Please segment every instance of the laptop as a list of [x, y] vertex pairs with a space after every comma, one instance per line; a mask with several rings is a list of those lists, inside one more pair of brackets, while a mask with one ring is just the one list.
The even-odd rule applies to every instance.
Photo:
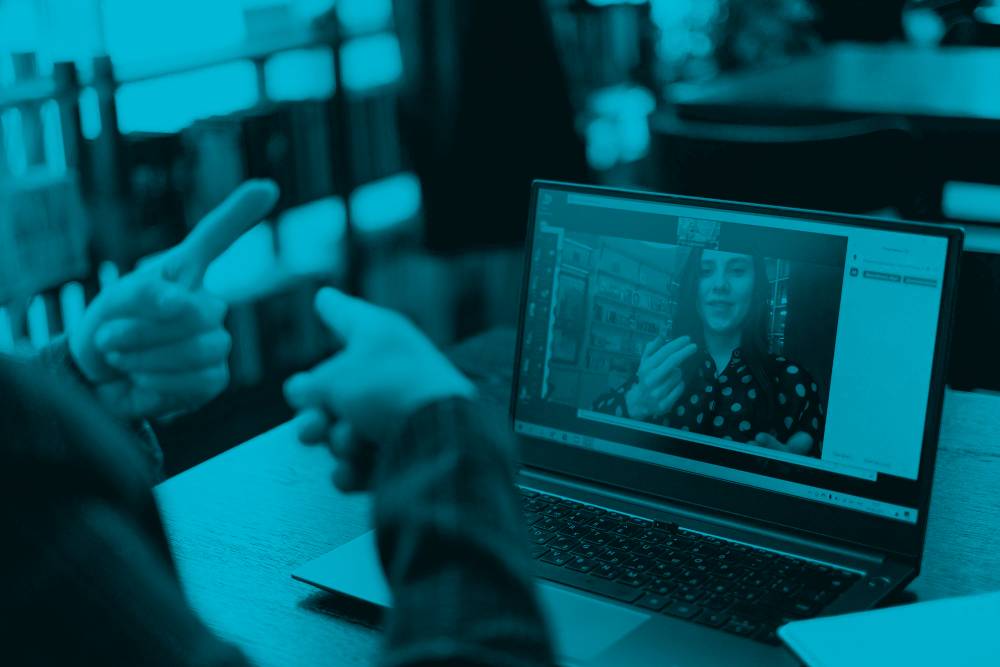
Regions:
[[[543, 604], [550, 618], [559, 658], [567, 664], [796, 664], [776, 637], [777, 628], [790, 621], [869, 609], [905, 587], [920, 571], [944, 389], [944, 375], [963, 235], [958, 228], [541, 181], [534, 183], [510, 409], [511, 426], [522, 442], [520, 491]], [[321, 588], [387, 607], [390, 603], [371, 532], [298, 569], [292, 576]]]

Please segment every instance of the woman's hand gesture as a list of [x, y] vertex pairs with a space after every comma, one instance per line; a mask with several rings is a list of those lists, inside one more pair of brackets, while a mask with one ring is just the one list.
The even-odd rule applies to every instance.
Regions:
[[680, 368], [681, 364], [693, 355], [698, 349], [688, 336], [682, 336], [668, 342], [665, 336], [660, 335], [645, 347], [637, 373], [637, 381], [628, 391], [625, 398], [629, 416], [636, 419], [644, 419], [669, 412], [685, 390]]

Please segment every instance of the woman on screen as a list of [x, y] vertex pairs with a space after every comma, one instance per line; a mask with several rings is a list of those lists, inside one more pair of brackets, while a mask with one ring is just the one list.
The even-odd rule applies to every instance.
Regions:
[[817, 385], [808, 372], [795, 362], [769, 353], [768, 338], [769, 297], [768, 280], [762, 257], [699, 248], [691, 251], [682, 275], [679, 309], [675, 316], [671, 340], [662, 335], [645, 347], [636, 375], [621, 387], [595, 399], [594, 409], [605, 413], [655, 423], [697, 433], [803, 455], [818, 455], [822, 439], [824, 412]]

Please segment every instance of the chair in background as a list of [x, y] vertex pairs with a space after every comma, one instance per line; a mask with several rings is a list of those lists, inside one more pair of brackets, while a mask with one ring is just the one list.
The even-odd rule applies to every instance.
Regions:
[[672, 193], [850, 213], [894, 212], [908, 218], [933, 219], [938, 215], [941, 186], [929, 166], [922, 162], [916, 138], [904, 121], [880, 118], [839, 121], [814, 124], [764, 125], [682, 120], [666, 112], [651, 117], [652, 161], [658, 174], [656, 188]]

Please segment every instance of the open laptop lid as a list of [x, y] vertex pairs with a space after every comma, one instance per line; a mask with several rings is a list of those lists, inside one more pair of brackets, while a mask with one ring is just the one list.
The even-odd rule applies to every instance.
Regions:
[[[894, 554], [918, 563], [922, 552], [944, 390], [944, 375], [963, 232], [957, 228], [539, 181], [533, 187], [511, 409], [515, 430], [524, 438], [524, 464]], [[662, 346], [684, 334], [697, 345], [673, 372], [673, 384], [652, 382], [653, 390], [631, 392], [643, 352], [649, 346], [647, 367], [670, 371]], [[736, 332], [739, 343], [733, 356], [714, 358]]]

